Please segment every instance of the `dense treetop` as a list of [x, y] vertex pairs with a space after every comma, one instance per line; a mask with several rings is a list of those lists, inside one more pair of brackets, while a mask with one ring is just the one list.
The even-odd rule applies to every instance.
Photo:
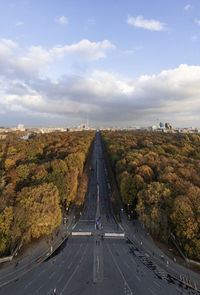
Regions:
[[111, 164], [116, 176], [117, 181], [124, 204], [136, 211], [140, 219], [154, 235], [164, 240], [168, 240], [172, 232], [189, 258], [200, 259], [200, 136], [196, 134], [183, 135], [158, 133], [154, 132], [128, 131], [130, 132], [103, 132], [103, 137], [108, 151]]
[[0, 141], [0, 255], [9, 254], [20, 241], [28, 242], [33, 238], [38, 238], [43, 235], [51, 233], [60, 223], [62, 219], [62, 210], [68, 207], [72, 204], [76, 203], [76, 196], [79, 180], [82, 174], [84, 165], [95, 133], [86, 131], [82, 132], [57, 132], [46, 134], [39, 134], [28, 140], [20, 140], [20, 134], [14, 133], [10, 135], [4, 140]]

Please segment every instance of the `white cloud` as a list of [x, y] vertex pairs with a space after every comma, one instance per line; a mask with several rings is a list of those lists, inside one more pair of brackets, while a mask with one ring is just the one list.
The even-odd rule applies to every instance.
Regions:
[[24, 22], [20, 21], [19, 21], [14, 25], [19, 26], [23, 26], [24, 24]]
[[200, 19], [195, 19], [195, 23], [199, 25], [200, 25]]
[[32, 46], [24, 50], [18, 46], [19, 45], [11, 40], [4, 39], [0, 39], [0, 76], [14, 77], [19, 78], [28, 79], [32, 79], [39, 75], [39, 73], [44, 73], [47, 68], [53, 63], [60, 59], [67, 58], [70, 54], [70, 60], [78, 61], [91, 62], [98, 59], [105, 58], [107, 51], [114, 49], [115, 47], [110, 41], [106, 40], [99, 42], [92, 42], [88, 40], [81, 40], [80, 42], [69, 45], [55, 46], [49, 49], [46, 49], [41, 46]]
[[57, 46], [52, 48], [50, 52], [53, 55], [58, 56], [62, 56], [66, 54], [75, 54], [80, 58], [88, 61], [97, 60], [101, 58], [105, 58], [106, 56], [106, 51], [109, 50], [115, 49], [115, 47], [110, 41], [106, 40], [99, 42], [91, 42], [88, 40], [81, 40], [80, 42], [72, 44], [73, 45]]
[[128, 16], [127, 21], [128, 24], [133, 26], [136, 27], [143, 28], [149, 30], [158, 31], [162, 31], [166, 29], [165, 24], [153, 19], [149, 19], [149, 20], [143, 18], [143, 16], [131, 17], [133, 16]]
[[200, 106], [200, 66], [195, 66], [181, 65], [177, 68], [164, 71], [157, 75], [147, 76], [142, 76], [135, 80], [122, 78], [107, 72], [94, 71], [90, 75], [82, 77], [78, 76], [63, 78], [54, 82], [49, 79], [45, 80], [36, 79], [34, 83], [30, 85], [25, 82], [9, 82], [7, 91], [1, 104], [5, 105], [8, 111], [10, 109], [26, 110], [27, 113], [40, 113], [44, 115], [48, 114], [58, 116], [65, 116], [84, 118], [87, 112], [90, 118], [94, 121], [109, 125], [115, 122], [123, 125], [125, 121], [130, 122], [135, 120], [139, 125], [142, 122], [147, 125], [151, 123], [154, 118], [159, 116], [163, 120], [182, 123], [183, 116], [186, 124], [191, 121], [191, 117], [200, 124], [199, 114]]
[[190, 9], [191, 9], [192, 6], [189, 4], [188, 4], [184, 6], [184, 10], [187, 11]]
[[183, 117], [185, 120], [185, 124], [194, 120], [200, 127], [200, 66], [181, 65], [177, 68], [163, 71], [157, 75], [141, 76], [137, 79], [125, 78], [111, 73], [94, 70], [95, 71], [82, 75], [64, 76], [53, 80], [49, 77], [44, 78], [40, 74], [53, 63], [57, 63], [57, 58], [68, 58], [67, 61], [70, 65], [71, 60], [81, 59], [89, 62], [105, 57], [108, 50], [115, 49], [114, 45], [110, 41], [92, 42], [86, 39], [70, 45], [58, 46], [54, 46], [50, 49], [46, 49], [41, 46], [32, 46], [26, 49], [20, 48], [20, 46], [11, 40], [0, 39], [0, 109], [8, 119], [12, 116], [27, 114], [27, 117], [35, 114], [47, 117], [52, 116], [63, 118], [85, 118], [85, 114], [88, 113], [91, 120], [107, 125], [113, 125], [118, 122], [119, 125], [124, 125], [125, 121], [140, 124], [147, 125], [152, 123], [153, 118], [160, 116], [164, 120], [175, 122], [182, 122]]
[[60, 24], [68, 24], [69, 22], [68, 18], [64, 16], [60, 16], [57, 20]]

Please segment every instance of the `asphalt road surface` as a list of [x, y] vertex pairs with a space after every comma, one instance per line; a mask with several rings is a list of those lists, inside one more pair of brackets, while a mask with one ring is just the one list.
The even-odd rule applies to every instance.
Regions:
[[107, 182], [106, 171], [103, 158], [100, 135], [97, 133], [95, 142], [87, 194], [83, 212], [80, 219], [74, 227], [73, 232], [82, 234], [87, 231], [93, 235], [79, 236], [75, 236], [71, 235], [58, 251], [49, 259], [19, 279], [4, 286], [0, 290], [0, 294], [5, 295], [23, 295], [27, 294], [32, 295], [47, 295], [54, 294], [54, 289], [56, 289], [56, 294], [63, 295], [116, 295], [147, 294], [151, 295], [172, 294], [196, 294], [195, 292], [184, 287], [176, 281], [172, 280], [167, 276], [166, 272], [156, 266], [150, 261], [149, 257], [141, 254], [126, 238], [110, 238], [102, 237], [103, 234], [110, 233], [123, 234], [123, 229], [116, 221], [113, 215], [109, 199], [109, 193]]

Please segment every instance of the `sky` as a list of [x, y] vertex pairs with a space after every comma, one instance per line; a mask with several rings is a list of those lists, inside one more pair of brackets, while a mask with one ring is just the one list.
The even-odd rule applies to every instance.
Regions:
[[200, 127], [200, 0], [194, 0], [42, 0], [17, 0], [9, 1], [0, 0], [0, 126], [17, 126], [20, 122], [26, 126], [72, 126], [85, 123], [88, 118], [90, 126], [119, 127], [144, 126], [157, 125], [161, 122], [169, 122], [175, 127]]

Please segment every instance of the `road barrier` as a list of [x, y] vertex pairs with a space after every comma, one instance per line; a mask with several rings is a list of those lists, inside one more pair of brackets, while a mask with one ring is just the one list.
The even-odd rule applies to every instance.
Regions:
[[21, 241], [10, 256], [0, 258], [0, 263], [9, 262], [11, 262], [13, 259], [16, 254], [17, 256], [17, 251], [22, 247], [22, 243]]
[[125, 234], [123, 233], [105, 233], [104, 236], [107, 237], [117, 237], [124, 238], [125, 236]]
[[[194, 285], [196, 286], [193, 286], [187, 282], [186, 282], [178, 277], [177, 274], [173, 274], [169, 272], [169, 270], [167, 271], [166, 269], [164, 270], [168, 276], [172, 278], [176, 281], [177, 281], [182, 284], [185, 285], [193, 290], [198, 291], [196, 292], [200, 293], [200, 288], [199, 290], [196, 284]], [[142, 251], [138, 250], [138, 249], [135, 243], [131, 238], [131, 237], [127, 235], [127, 240], [133, 245], [135, 249], [141, 253], [145, 251]]]
[[92, 234], [92, 232], [72, 232], [72, 236], [91, 236]]

